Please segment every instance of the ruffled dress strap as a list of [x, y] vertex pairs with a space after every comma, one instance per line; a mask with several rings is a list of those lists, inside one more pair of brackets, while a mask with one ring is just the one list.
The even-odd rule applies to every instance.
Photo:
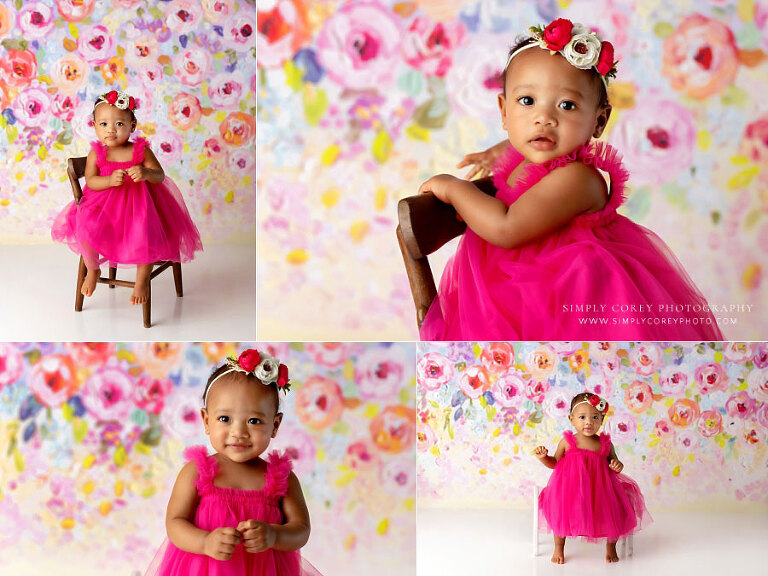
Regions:
[[146, 138], [142, 137], [137, 137], [133, 144], [132, 164], [136, 165], [143, 163], [144, 159], [144, 153], [145, 149], [148, 145]]
[[268, 455], [267, 462], [268, 466], [265, 481], [265, 491], [268, 495], [277, 499], [284, 497], [287, 493], [288, 487], [288, 481], [292, 468], [292, 461], [284, 452], [282, 454], [275, 450]]
[[602, 433], [600, 436], [601, 447], [600, 454], [606, 458], [610, 452], [611, 445], [611, 441], [610, 434], [606, 433]]
[[215, 458], [208, 456], [206, 446], [195, 446], [187, 448], [184, 452], [184, 458], [195, 463], [198, 474], [194, 484], [200, 493], [205, 492], [210, 490], [213, 486], [213, 480], [218, 472], [218, 465]]
[[107, 149], [105, 145], [101, 142], [97, 140], [91, 142], [91, 149], [95, 152], [96, 156], [96, 164], [99, 169], [101, 169], [106, 165], [107, 161]]
[[564, 431], [563, 436], [567, 443], [569, 448], [577, 448], [575, 438], [572, 431], [568, 430]]

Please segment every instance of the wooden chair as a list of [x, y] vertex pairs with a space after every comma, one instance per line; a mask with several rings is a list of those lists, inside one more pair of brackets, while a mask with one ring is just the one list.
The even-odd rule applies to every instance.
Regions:
[[[416, 310], [418, 327], [422, 324], [428, 310], [437, 293], [435, 282], [428, 260], [428, 256], [465, 231], [467, 224], [458, 220], [456, 211], [453, 207], [438, 200], [432, 193], [403, 198], [398, 204], [398, 226], [396, 232], [409, 281]], [[496, 192], [491, 176], [473, 181], [483, 192], [494, 197]]]
[[[151, 324], [151, 280], [168, 268], [172, 267], [177, 298], [183, 296], [183, 288], [181, 264], [169, 261], [153, 262], [153, 269], [147, 279], [147, 301], [142, 304], [143, 312], [143, 323], [145, 328], [149, 328]], [[83, 195], [80, 180], [85, 174], [86, 157], [68, 157], [67, 172], [75, 201], [78, 205]], [[82, 311], [84, 299], [81, 289], [87, 272], [87, 268], [84, 259], [81, 254], [77, 274], [75, 311]], [[119, 286], [134, 288], [135, 282], [116, 279], [117, 268], [110, 263], [108, 279], [101, 275], [97, 282], [103, 284], [107, 284], [111, 288]]]

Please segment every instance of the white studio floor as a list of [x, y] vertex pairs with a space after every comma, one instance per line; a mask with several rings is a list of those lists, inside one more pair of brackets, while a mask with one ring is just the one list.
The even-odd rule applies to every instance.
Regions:
[[650, 511], [655, 522], [634, 537], [634, 555], [615, 564], [607, 564], [604, 559], [605, 546], [569, 539], [565, 546], [566, 562], [563, 566], [550, 563], [553, 550], [552, 536], [542, 532], [539, 556], [533, 557], [532, 511], [522, 510], [459, 510], [419, 508], [417, 515], [417, 576], [480, 576], [555, 575], [562, 576], [588, 573], [593, 576], [603, 574], [649, 576], [685, 575], [708, 576], [721, 576], [725, 574], [744, 576], [768, 576], [768, 514], [763, 507], [761, 513], [733, 514]]
[[[131, 306], [129, 302], [130, 288], [118, 287], [111, 290], [107, 285], [99, 284], [94, 295], [85, 299], [82, 312], [75, 312], [74, 305], [78, 257], [65, 247], [58, 245], [23, 246], [3, 244], [0, 249], [0, 341], [217, 341], [256, 341], [256, 244], [208, 244], [193, 261], [182, 265], [184, 296], [176, 298], [172, 270], [166, 270], [152, 281], [152, 328], [143, 328], [142, 306]], [[118, 278], [135, 279], [135, 268], [118, 269]], [[107, 274], [106, 264], [102, 269], [102, 276]]]

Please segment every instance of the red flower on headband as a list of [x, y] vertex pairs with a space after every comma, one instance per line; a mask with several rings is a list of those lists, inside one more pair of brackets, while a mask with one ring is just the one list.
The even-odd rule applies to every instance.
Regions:
[[258, 351], [254, 349], [248, 349], [241, 353], [238, 359], [238, 365], [242, 368], [248, 372], [253, 372], [258, 365], [261, 361], [261, 357]]
[[601, 49], [598, 61], [595, 66], [598, 72], [604, 77], [613, 68], [614, 62], [614, 47], [609, 41], [603, 41], [601, 45]]
[[280, 364], [278, 368], [278, 374], [277, 385], [279, 389], [285, 388], [288, 383], [289, 379], [288, 372], [288, 368], [285, 364]]
[[112, 105], [116, 103], [118, 96], [118, 95], [117, 91], [113, 90], [113, 91], [108, 92], [104, 97], [107, 102]]
[[135, 110], [136, 106], [136, 102], [134, 97], [130, 96], [129, 99], [129, 103], [128, 107], [131, 111]]
[[599, 403], [600, 399], [598, 395], [594, 394], [590, 395], [588, 399], [591, 405], [595, 406]]
[[569, 20], [560, 18], [553, 21], [545, 28], [542, 35], [542, 39], [546, 42], [547, 48], [553, 51], [560, 51], [570, 42], [573, 28], [573, 23]]

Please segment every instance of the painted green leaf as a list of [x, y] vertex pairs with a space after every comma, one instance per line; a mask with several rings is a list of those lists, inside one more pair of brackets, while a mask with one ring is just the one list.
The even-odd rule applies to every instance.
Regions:
[[117, 466], [120, 467], [124, 466], [127, 458], [127, 453], [122, 445], [117, 448], [114, 457], [114, 461]]
[[88, 425], [86, 421], [81, 418], [75, 417], [72, 422], [73, 426], [73, 436], [76, 443], [82, 443], [87, 434], [88, 430]]
[[143, 431], [140, 436], [140, 441], [145, 444], [149, 446], [158, 446], [161, 440], [163, 435], [162, 428], [158, 426], [153, 426]]
[[303, 95], [303, 101], [305, 114], [305, 118], [308, 124], [312, 126], [316, 126], [326, 111], [328, 104], [327, 96], [325, 91], [316, 89], [314, 86], [306, 86]]

